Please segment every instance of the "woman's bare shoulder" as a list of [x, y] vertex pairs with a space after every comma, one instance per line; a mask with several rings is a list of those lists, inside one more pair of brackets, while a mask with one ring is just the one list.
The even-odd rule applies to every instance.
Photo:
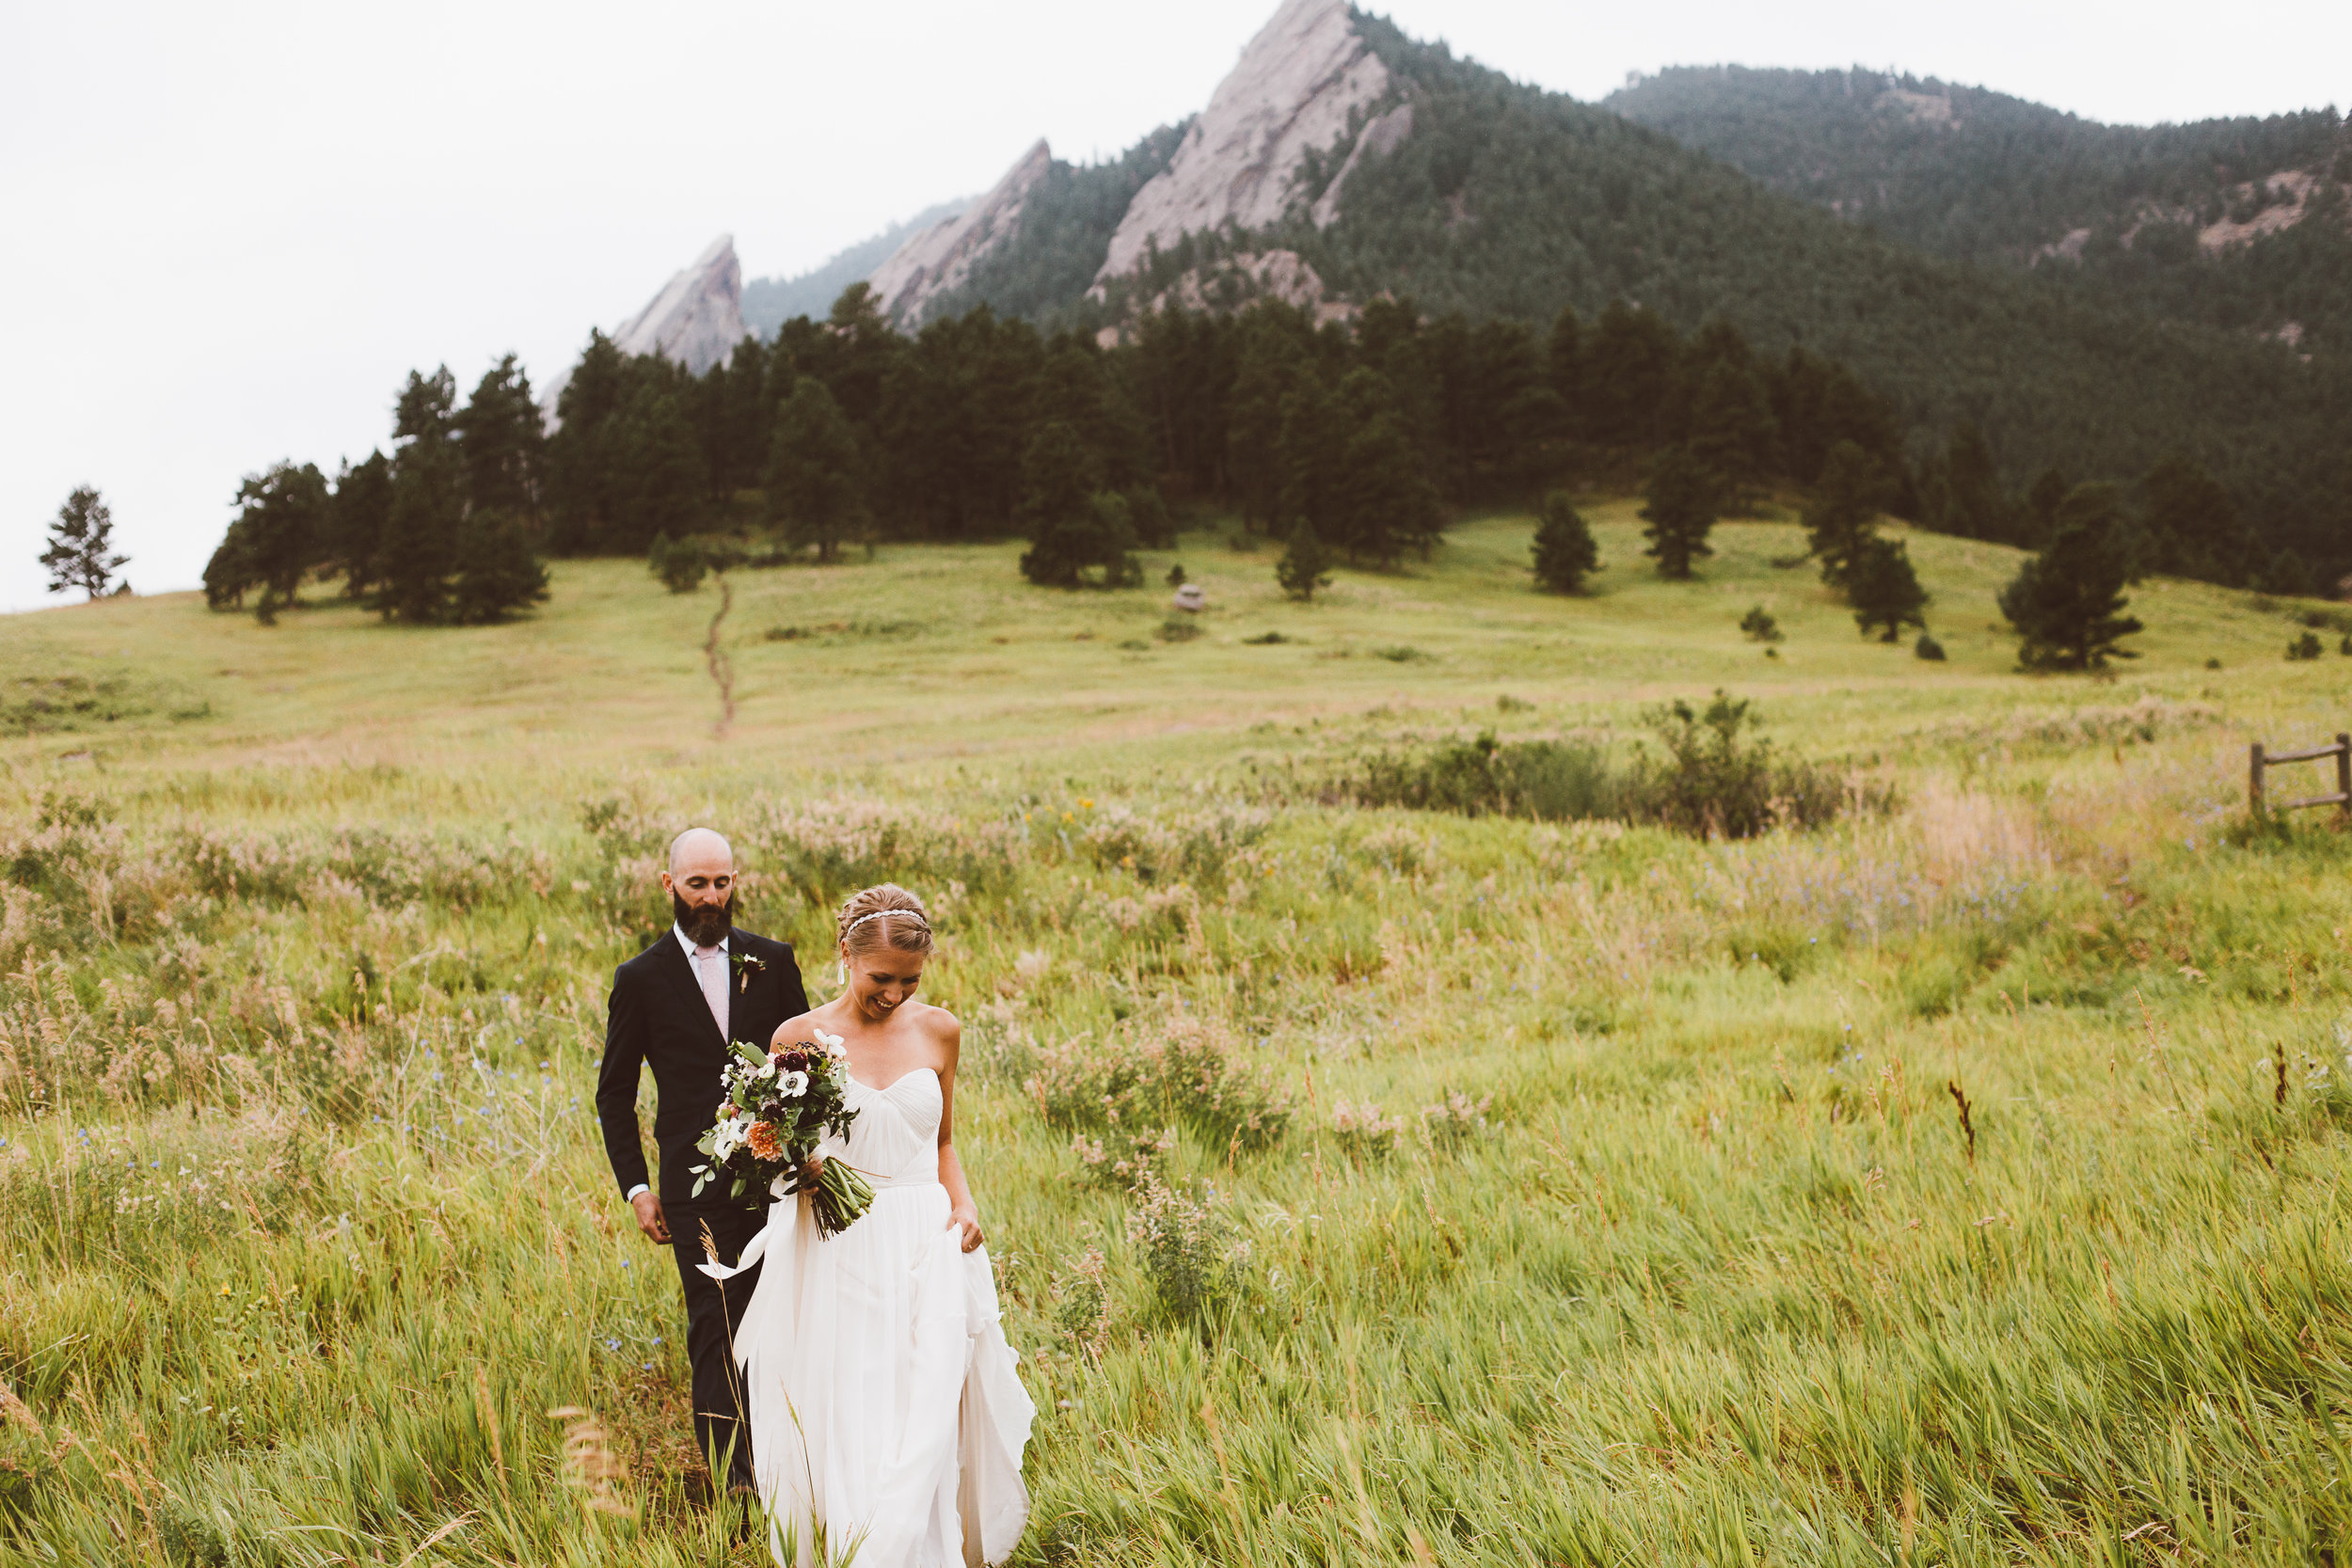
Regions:
[[832, 1005], [828, 1004], [787, 1020], [776, 1029], [770, 1042], [771, 1046], [796, 1044], [803, 1042], [815, 1043], [812, 1037], [815, 1029], [825, 1024], [827, 1008]]
[[956, 1016], [946, 1008], [927, 1004], [914, 1021], [931, 1041], [945, 1047], [951, 1059], [961, 1038], [961, 1024]]

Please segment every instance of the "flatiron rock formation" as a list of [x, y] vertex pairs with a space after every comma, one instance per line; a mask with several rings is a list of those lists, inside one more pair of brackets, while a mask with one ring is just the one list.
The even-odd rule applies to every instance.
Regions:
[[698, 375], [726, 359], [746, 332], [740, 313], [742, 277], [730, 235], [722, 235], [689, 267], [675, 275], [643, 310], [619, 326], [612, 336], [617, 346], [628, 355], [660, 354]]
[[961, 287], [977, 263], [1016, 230], [1026, 199], [1052, 166], [1049, 145], [1041, 138], [987, 194], [963, 212], [913, 236], [868, 278], [877, 304], [885, 317], [908, 325], [917, 322], [930, 300]]
[[[1391, 73], [1354, 29], [1345, 0], [1284, 0], [1189, 130], [1168, 167], [1139, 189], [1113, 235], [1099, 279], [1128, 274], [1143, 260], [1149, 245], [1169, 247], [1185, 232], [1215, 230], [1230, 222], [1250, 230], [1274, 224], [1297, 196], [1296, 173], [1307, 153], [1332, 149], [1346, 139], [1355, 112], [1372, 107], [1391, 92]], [[1408, 104], [1404, 114], [1379, 117], [1381, 150], [1391, 150], [1411, 123]], [[1351, 166], [1372, 138], [1369, 126], [1348, 160]], [[1318, 203], [1317, 222], [1330, 221]]]

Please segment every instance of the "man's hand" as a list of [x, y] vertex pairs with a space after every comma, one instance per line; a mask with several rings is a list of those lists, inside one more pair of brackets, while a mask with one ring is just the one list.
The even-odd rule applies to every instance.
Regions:
[[642, 1234], [652, 1243], [667, 1245], [673, 1241], [660, 1200], [655, 1193], [649, 1189], [636, 1195], [629, 1202]]

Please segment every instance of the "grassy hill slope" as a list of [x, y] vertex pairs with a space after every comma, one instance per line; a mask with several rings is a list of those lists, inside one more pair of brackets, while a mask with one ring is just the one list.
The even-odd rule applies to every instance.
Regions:
[[[2346, 726], [2352, 658], [2284, 663], [2285, 610], [2194, 584], [2144, 584], [2147, 657], [2111, 684], [2011, 675], [1988, 599], [2015, 560], [1997, 546], [1912, 535], [1948, 665], [1864, 641], [1799, 570], [1792, 523], [1727, 524], [1696, 584], [1660, 584], [1641, 565], [1629, 506], [1595, 507], [1607, 570], [1589, 599], [1528, 593], [1524, 516], [1466, 524], [1425, 567], [1341, 577], [1327, 604], [1278, 600], [1268, 562], [1193, 534], [1180, 557], [1212, 596], [1200, 638], [1163, 643], [1164, 592], [1070, 595], [1018, 586], [1011, 547], [889, 547], [874, 563], [738, 575], [727, 628], [740, 710], [723, 740], [702, 650], [717, 591], [672, 597], [632, 562], [560, 562], [545, 615], [503, 627], [415, 632], [314, 607], [263, 628], [176, 595], [10, 618], [4, 700], [104, 692], [69, 725], [0, 739], [0, 1561], [755, 1564], [762, 1551], [699, 1509], [673, 1268], [628, 1228], [588, 1111], [609, 971], [667, 923], [649, 880], [665, 838], [690, 820], [727, 830], [750, 872], [745, 925], [794, 940], [819, 996], [834, 899], [884, 875], [920, 889], [946, 939], [924, 989], [965, 1022], [957, 1122], [1038, 1417], [1025, 1563], [1952, 1561], [2310, 1560], [2352, 1538], [2338, 1440], [2352, 1407], [2352, 1107], [2342, 1084], [2352, 837], [2243, 823], [2244, 742], [2307, 742]], [[1648, 704], [1723, 687], [1756, 699], [1780, 744], [1893, 787], [1894, 804], [1813, 832], [1712, 844], [1654, 829], [1358, 809], [1319, 787], [1347, 758], [1445, 736], [1638, 736]], [[1761, 601], [1789, 632], [1773, 660], [1734, 628]], [[1133, 1191], [1112, 1163], [1170, 1136]]]

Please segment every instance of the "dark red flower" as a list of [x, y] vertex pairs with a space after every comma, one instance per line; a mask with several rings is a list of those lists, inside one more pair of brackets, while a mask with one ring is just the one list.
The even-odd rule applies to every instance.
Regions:
[[803, 1052], [795, 1050], [786, 1053], [782, 1062], [783, 1069], [794, 1071], [805, 1070], [808, 1065], [807, 1057]]

